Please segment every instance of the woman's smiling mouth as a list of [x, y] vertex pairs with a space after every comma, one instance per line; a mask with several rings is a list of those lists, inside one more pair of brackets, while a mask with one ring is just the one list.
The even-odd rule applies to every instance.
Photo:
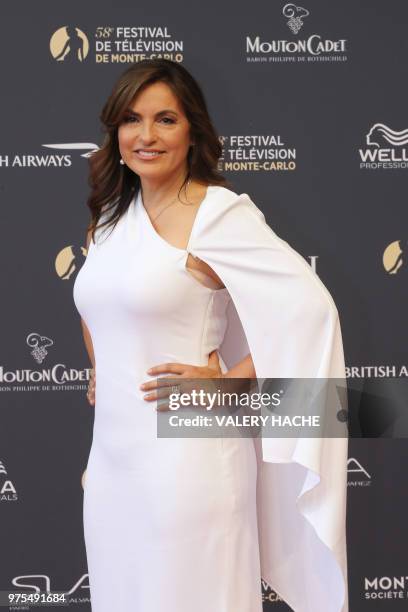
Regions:
[[158, 157], [165, 152], [163, 151], [156, 150], [142, 149], [138, 149], [134, 151], [134, 152], [139, 159], [147, 160], [154, 159]]

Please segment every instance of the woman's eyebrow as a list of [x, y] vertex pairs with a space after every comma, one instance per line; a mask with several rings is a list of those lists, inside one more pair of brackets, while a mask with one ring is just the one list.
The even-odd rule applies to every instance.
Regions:
[[[156, 116], [158, 116], [166, 114], [173, 114], [177, 116], [178, 113], [176, 111], [169, 109], [165, 109], [156, 113]], [[125, 111], [131, 114], [136, 116], [140, 116], [140, 114], [136, 112], [129, 108]]]

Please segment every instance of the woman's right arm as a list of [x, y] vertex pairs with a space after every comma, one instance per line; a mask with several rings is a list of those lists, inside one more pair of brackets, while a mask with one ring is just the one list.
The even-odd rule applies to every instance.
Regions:
[[[88, 400], [91, 405], [94, 405], [95, 401], [95, 386], [96, 382], [95, 371], [95, 359], [93, 347], [92, 340], [90, 333], [85, 323], [81, 317], [81, 323], [84, 341], [85, 345], [92, 367], [88, 390], [87, 395]], [[88, 231], [86, 243], [86, 247], [88, 250], [91, 237], [91, 232]]]
[[81, 317], [81, 323], [84, 340], [87, 352], [93, 369], [95, 366], [95, 360], [92, 341], [90, 333], [85, 323]]

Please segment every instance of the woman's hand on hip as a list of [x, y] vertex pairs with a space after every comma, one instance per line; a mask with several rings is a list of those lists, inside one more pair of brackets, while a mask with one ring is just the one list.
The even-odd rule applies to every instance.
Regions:
[[140, 389], [149, 392], [142, 397], [147, 401], [154, 401], [160, 398], [167, 397], [172, 391], [172, 386], [174, 386], [174, 381], [166, 385], [165, 378], [183, 378], [196, 379], [201, 378], [206, 379], [219, 378], [223, 378], [223, 374], [221, 370], [217, 348], [209, 354], [207, 366], [195, 366], [190, 364], [178, 363], [175, 362], [155, 365], [146, 372], [151, 375], [160, 375], [166, 373], [171, 375], [167, 377], [163, 376], [159, 379], [149, 381], [140, 385]]

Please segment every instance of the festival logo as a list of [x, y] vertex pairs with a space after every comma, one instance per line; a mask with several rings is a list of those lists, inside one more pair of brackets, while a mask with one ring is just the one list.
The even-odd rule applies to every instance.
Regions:
[[75, 64], [81, 62], [88, 58], [99, 64], [132, 64], [146, 59], [163, 58], [181, 63], [184, 58], [184, 41], [173, 37], [166, 26], [159, 25], [141, 26], [115, 26], [105, 25], [96, 27], [92, 33], [85, 34], [81, 29], [75, 26], [64, 26], [59, 28], [52, 34], [49, 45], [51, 54], [54, 60], [66, 64]]
[[74, 272], [81, 267], [87, 254], [86, 248], [81, 246], [79, 249], [72, 244], [61, 249], [58, 253], [55, 259], [55, 270], [60, 279], [65, 280], [69, 280]]
[[388, 274], [393, 275], [397, 274], [401, 269], [403, 265], [404, 261], [403, 257], [404, 255], [403, 248], [401, 244], [402, 240], [398, 240], [392, 242], [388, 244], [384, 251], [382, 260], [384, 269]]
[[272, 604], [280, 602], [284, 602], [284, 601], [269, 585], [266, 581], [262, 579], [261, 582], [262, 596], [262, 600], [263, 602], [267, 602], [268, 604]]
[[50, 50], [51, 54], [56, 61], [67, 63], [72, 63], [83, 62], [89, 53], [89, 43], [86, 35], [80, 28], [73, 26], [64, 26], [54, 32], [50, 40]]
[[280, 134], [262, 134], [260, 135], [223, 135], [219, 138], [223, 148], [222, 155], [218, 164], [218, 168], [220, 172], [226, 172], [231, 171], [238, 172], [253, 171], [255, 172], [264, 171], [268, 172], [273, 171], [292, 171], [296, 169], [296, 147], [291, 147], [286, 144], [284, 137]]

